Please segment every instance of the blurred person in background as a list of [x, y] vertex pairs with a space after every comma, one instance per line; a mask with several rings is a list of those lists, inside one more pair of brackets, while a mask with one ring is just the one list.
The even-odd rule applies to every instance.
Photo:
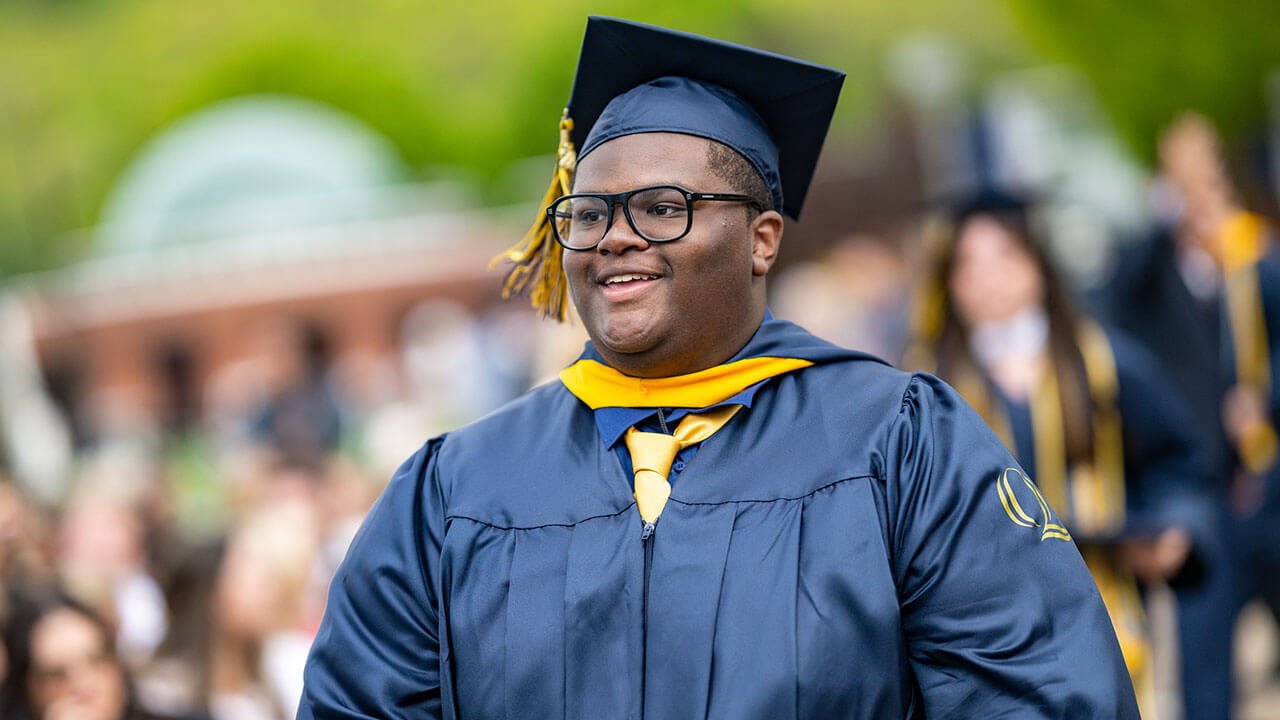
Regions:
[[1276, 426], [1280, 419], [1280, 345], [1280, 258], [1275, 247], [1275, 231], [1265, 219], [1244, 209], [1231, 182], [1216, 131], [1204, 117], [1189, 113], [1175, 121], [1159, 140], [1161, 186], [1171, 200], [1152, 235], [1121, 249], [1105, 294], [1104, 310], [1114, 323], [1150, 348], [1174, 383], [1170, 390], [1193, 410], [1186, 427], [1209, 464], [1211, 487], [1221, 521], [1221, 558], [1200, 591], [1179, 594], [1183, 668], [1182, 674], [1187, 720], [1218, 719], [1232, 717], [1233, 629], [1242, 605], [1260, 595], [1274, 612], [1280, 607], [1280, 470], [1277, 466]]
[[[50, 547], [51, 530], [47, 514], [38, 504], [30, 502], [19, 488], [10, 481], [0, 461], [0, 637], [6, 636], [14, 620], [15, 609], [23, 598], [54, 586], [56, 582]], [[11, 670], [10, 655], [5, 644], [0, 642], [0, 716], [8, 717], [2, 713], [12, 691], [5, 689], [5, 681]]]
[[1034, 230], [1027, 201], [1020, 196], [988, 190], [958, 205], [948, 226], [939, 230], [920, 301], [919, 334], [908, 363], [936, 373], [953, 385], [1002, 437], [1076, 540], [1108, 608], [1146, 719], [1155, 718], [1149, 639], [1137, 583], [1196, 584], [1202, 574], [1201, 549], [1213, 536], [1199, 493], [1204, 472], [1187, 426], [1189, 412], [1178, 400], [1152, 357], [1135, 342], [1101, 329], [1093, 320], [1078, 313]]
[[14, 470], [14, 478], [27, 494], [42, 503], [56, 502], [65, 490], [64, 484], [72, 461], [73, 441], [71, 428], [47, 395], [36, 352], [36, 338], [29, 309], [17, 293], [0, 292], [0, 462]]
[[153, 468], [147, 460], [99, 457], [87, 463], [80, 482], [73, 488], [59, 519], [56, 558], [61, 585], [76, 598], [91, 607], [117, 629], [116, 647], [129, 664], [140, 662], [148, 656], [165, 634], [165, 599], [152, 573], [152, 564], [148, 546], [148, 523], [142, 507], [146, 494], [154, 485]]
[[0, 711], [7, 720], [150, 720], [153, 716], [143, 713], [136, 707], [126, 671], [115, 651], [111, 627], [91, 609], [64, 595], [54, 594], [17, 604], [5, 635], [9, 672], [4, 681], [4, 705]]
[[907, 340], [909, 305], [909, 282], [901, 253], [895, 245], [880, 237], [863, 234], [853, 234], [841, 238], [816, 262], [795, 264], [783, 270], [771, 291], [771, 306], [780, 317], [797, 323], [820, 337], [842, 346], [856, 348], [895, 363], [901, 359]]
[[302, 670], [313, 633], [304, 620], [306, 594], [318, 551], [318, 520], [314, 507], [295, 499], [277, 501], [254, 512], [235, 526], [228, 537], [213, 595], [209, 710], [214, 720], [260, 720], [293, 717], [302, 691]]
[[249, 433], [253, 441], [299, 462], [317, 463], [339, 446], [345, 414], [338, 394], [330, 382], [328, 342], [320, 328], [302, 321], [273, 318], [258, 328], [255, 341], [256, 351], [255, 363], [261, 393], [250, 416]]
[[301, 691], [302, 669], [320, 611], [311, 596], [319, 554], [320, 519], [315, 506], [299, 497], [282, 493], [246, 513], [229, 531], [225, 541], [189, 549], [169, 580], [170, 632], [140, 675], [139, 696], [149, 710], [169, 714], [225, 720], [277, 720], [293, 718]]
[[218, 579], [218, 570], [226, 547], [223, 540], [183, 547], [165, 581], [164, 589], [167, 602], [167, 634], [150, 659], [135, 673], [139, 702], [148, 711], [171, 716], [208, 719], [211, 690], [211, 651], [214, 633], [213, 622], [214, 589]]
[[11, 482], [0, 466], [0, 630], [8, 616], [10, 602], [15, 595], [53, 587], [57, 581], [52, 546], [53, 525], [46, 509], [28, 499], [19, 488]]

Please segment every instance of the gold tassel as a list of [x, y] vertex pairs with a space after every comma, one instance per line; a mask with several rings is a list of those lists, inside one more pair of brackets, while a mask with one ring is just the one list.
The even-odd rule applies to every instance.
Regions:
[[551, 317], [563, 323], [567, 309], [567, 284], [561, 263], [564, 250], [555, 239], [546, 210], [552, 203], [570, 190], [576, 165], [576, 152], [571, 139], [573, 123], [566, 108], [559, 124], [560, 137], [554, 174], [535, 221], [521, 241], [491, 261], [490, 270], [504, 260], [513, 264], [506, 277], [502, 297], [507, 298], [528, 288], [532, 305], [542, 317]]

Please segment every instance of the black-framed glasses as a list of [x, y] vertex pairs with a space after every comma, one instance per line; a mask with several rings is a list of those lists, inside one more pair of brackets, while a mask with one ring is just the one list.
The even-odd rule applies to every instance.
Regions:
[[660, 185], [640, 188], [620, 193], [579, 193], [562, 196], [549, 206], [546, 211], [557, 240], [564, 248], [574, 250], [591, 250], [600, 243], [613, 223], [615, 206], [621, 205], [625, 218], [633, 231], [648, 242], [670, 242], [684, 237], [692, 228], [694, 203], [700, 201], [746, 202], [759, 210], [764, 210], [758, 201], [747, 195], [718, 193], [698, 193], [673, 185]]

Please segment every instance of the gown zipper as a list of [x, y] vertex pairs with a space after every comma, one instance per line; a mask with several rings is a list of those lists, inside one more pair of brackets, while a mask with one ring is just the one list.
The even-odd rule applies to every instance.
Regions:
[[[647, 677], [647, 627], [650, 580], [653, 558], [653, 536], [656, 530], [656, 518], [654, 522], [644, 521], [642, 529], [641, 538], [644, 556], [643, 576], [642, 613], [642, 652], [641, 675], [641, 699], [640, 716], [642, 720], [645, 716], [645, 700]], [[657, 412], [657, 418], [663, 434], [671, 434], [666, 422], [663, 411], [660, 407]]]
[[640, 719], [645, 718], [645, 700], [647, 677], [647, 630], [650, 578], [653, 559], [653, 535], [656, 529], [656, 522], [644, 522], [641, 538], [644, 558], [643, 573], [642, 616], [642, 635], [641, 694]]

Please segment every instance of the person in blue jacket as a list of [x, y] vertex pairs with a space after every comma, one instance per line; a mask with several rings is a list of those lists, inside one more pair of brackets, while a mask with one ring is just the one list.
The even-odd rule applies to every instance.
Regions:
[[1140, 589], [1148, 583], [1168, 583], [1181, 589], [1201, 584], [1216, 532], [1206, 485], [1207, 469], [1195, 442], [1190, 413], [1153, 357], [1138, 343], [1077, 311], [1066, 284], [1054, 267], [1034, 223], [1035, 204], [1025, 195], [987, 187], [958, 202], [929, 236], [931, 257], [919, 295], [917, 338], [909, 362], [944, 377], [984, 417], [1023, 466], [1034, 473], [1038, 486], [1079, 545], [1110, 614], [1146, 720], [1156, 719], [1152, 649]]
[[527, 288], [542, 311], [558, 317], [570, 296], [592, 340], [562, 375], [481, 420], [429, 441], [402, 466], [372, 510], [332, 583], [326, 613], [307, 664], [299, 718], [1138, 718], [1133, 692], [1105, 607], [1069, 534], [1001, 443], [955, 392], [932, 376], [904, 374], [869, 356], [831, 345], [766, 312], [765, 281], [780, 245], [784, 219], [800, 211], [844, 74], [770, 53], [625, 21], [592, 17], [588, 25], [545, 213], [512, 253], [511, 289]]

